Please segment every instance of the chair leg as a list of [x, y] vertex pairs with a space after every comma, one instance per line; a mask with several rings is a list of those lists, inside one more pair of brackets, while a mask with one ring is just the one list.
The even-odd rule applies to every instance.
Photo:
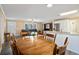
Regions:
[[65, 55], [65, 52], [63, 52], [62, 55]]

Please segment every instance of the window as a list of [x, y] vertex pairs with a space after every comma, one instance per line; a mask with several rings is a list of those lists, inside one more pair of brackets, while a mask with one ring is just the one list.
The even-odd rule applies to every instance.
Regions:
[[36, 29], [36, 24], [25, 24], [25, 29], [28, 30]]

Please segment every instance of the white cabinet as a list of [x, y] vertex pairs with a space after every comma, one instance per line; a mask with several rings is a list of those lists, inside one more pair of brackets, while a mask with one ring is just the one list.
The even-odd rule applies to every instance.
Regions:
[[56, 23], [60, 24], [59, 28], [60, 32], [69, 32], [68, 28], [69, 24], [68, 26], [68, 20], [57, 20], [59, 21], [54, 21], [54, 24], [58, 24]]
[[75, 33], [79, 33], [79, 20], [77, 19], [67, 19], [63, 20], [59, 20], [54, 22], [55, 25], [56, 23], [60, 24], [60, 32], [64, 32]]

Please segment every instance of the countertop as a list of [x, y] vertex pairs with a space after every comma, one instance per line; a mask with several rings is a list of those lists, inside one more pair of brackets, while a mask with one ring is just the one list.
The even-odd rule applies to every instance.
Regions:
[[53, 31], [44, 31], [44, 33], [50, 33], [50, 34], [54, 33], [59, 34], [57, 33], [61, 34], [72, 35], [79, 35], [79, 33], [77, 32], [65, 32]]

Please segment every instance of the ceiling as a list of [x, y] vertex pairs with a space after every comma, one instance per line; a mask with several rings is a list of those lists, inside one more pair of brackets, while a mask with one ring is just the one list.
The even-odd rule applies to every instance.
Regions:
[[47, 19], [53, 19], [62, 18], [58, 15], [61, 13], [73, 10], [78, 9], [79, 9], [79, 4], [54, 4], [53, 7], [47, 8], [46, 5], [48, 4], [3, 4], [2, 7], [4, 11], [6, 16], [9, 18], [21, 18], [25, 19], [29, 18], [42, 19], [46, 20]]

